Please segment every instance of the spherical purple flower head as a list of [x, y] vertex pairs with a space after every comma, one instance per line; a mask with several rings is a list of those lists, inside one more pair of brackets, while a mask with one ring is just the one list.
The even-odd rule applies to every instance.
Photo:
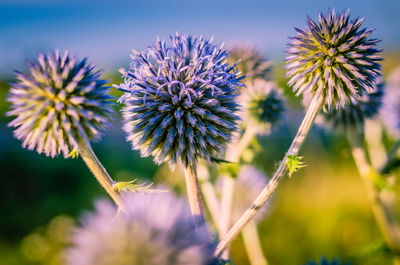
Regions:
[[246, 76], [246, 80], [250, 80], [259, 79], [268, 80], [270, 76], [270, 68], [271, 64], [260, 51], [250, 44], [240, 45], [235, 45], [230, 47], [228, 52], [230, 56], [228, 60], [232, 63], [239, 62], [237, 65], [239, 70], [242, 74]]
[[251, 126], [255, 128], [256, 132], [262, 134], [268, 132], [272, 125], [276, 124], [281, 118], [285, 108], [285, 105], [281, 90], [277, 88], [275, 82], [268, 82], [262, 79], [258, 79], [248, 83], [246, 88], [241, 90], [241, 94], [239, 100], [243, 107], [241, 113], [241, 119], [244, 126]]
[[383, 88], [384, 86], [382, 82], [378, 82], [377, 86], [376, 91], [369, 94], [363, 95], [360, 101], [356, 104], [350, 103], [344, 108], [337, 109], [333, 107], [322, 114], [325, 122], [328, 127], [343, 131], [350, 130], [356, 130], [363, 133], [365, 119], [371, 119], [379, 113], [380, 108], [382, 104], [382, 99], [384, 92]]
[[14, 120], [10, 122], [8, 126], [16, 128], [14, 132], [15, 138], [22, 140], [22, 145], [30, 150], [36, 149], [38, 153], [43, 153], [47, 156], [53, 157], [61, 153], [67, 157], [73, 148], [78, 148], [78, 141], [86, 141], [97, 140], [109, 124], [110, 117], [114, 114], [111, 99], [108, 93], [108, 89], [105, 85], [108, 81], [100, 79], [102, 72], [94, 71], [95, 65], [86, 63], [86, 59], [78, 60], [76, 56], [72, 56], [66, 51], [62, 54], [57, 50], [49, 55], [39, 54], [36, 62], [28, 62], [30, 74], [16, 72], [17, 82], [12, 83], [8, 99], [11, 104], [11, 110], [7, 112], [7, 116], [17, 116]]
[[[268, 183], [268, 178], [265, 173], [252, 166], [248, 165], [241, 166], [241, 168], [236, 179], [235, 188], [233, 196], [232, 208], [231, 221], [233, 223], [237, 221], [248, 208], [257, 196]], [[268, 207], [265, 205], [257, 214], [254, 220], [256, 222], [262, 219], [265, 215], [267, 211]], [[219, 179], [217, 185], [218, 189], [222, 189], [222, 179]]]
[[400, 68], [398, 68], [393, 71], [388, 79], [387, 85], [385, 90], [385, 94], [383, 98], [383, 103], [381, 111], [381, 116], [384, 123], [391, 133], [395, 134], [396, 136], [400, 136]]
[[107, 201], [101, 201], [96, 204], [96, 212], [86, 216], [82, 227], [77, 230], [73, 238], [73, 246], [66, 254], [67, 264], [76, 265], [171, 265], [199, 265], [208, 264], [212, 258], [212, 251], [209, 247], [210, 243], [208, 234], [205, 226], [195, 226], [190, 211], [184, 201], [175, 197], [170, 192], [152, 194], [136, 193], [129, 193], [123, 198], [126, 209], [116, 217], [117, 207]]
[[195, 167], [199, 157], [209, 160], [213, 156], [224, 151], [226, 143], [230, 141], [232, 133], [236, 130], [237, 114], [238, 106], [236, 102], [237, 88], [242, 85], [234, 65], [226, 64], [227, 52], [201, 37], [182, 36], [178, 34], [171, 36], [172, 45], [167, 47], [165, 41], [158, 40], [144, 52], [134, 52], [129, 70], [122, 70], [125, 82], [117, 87], [126, 92], [120, 100], [126, 104], [123, 109], [124, 129], [128, 135], [127, 139], [132, 142], [133, 148], [141, 151], [142, 156], [153, 156], [158, 164], [169, 160], [172, 169], [179, 160], [186, 167]]
[[286, 60], [287, 76], [289, 80], [288, 84], [292, 86], [297, 95], [301, 94], [306, 98], [312, 98], [316, 95], [323, 95], [325, 104], [329, 109], [334, 104], [336, 108], [344, 107], [350, 102], [354, 104], [362, 100], [364, 95], [375, 91], [375, 80], [380, 74], [380, 65], [378, 61], [383, 60], [378, 54], [381, 50], [374, 48], [379, 41], [375, 39], [370, 39], [369, 35], [374, 31], [370, 29], [361, 29], [363, 18], [358, 18], [351, 20], [347, 12], [336, 14], [333, 9], [326, 14], [319, 13], [318, 23], [307, 17], [308, 29], [295, 28], [298, 34], [290, 39]]

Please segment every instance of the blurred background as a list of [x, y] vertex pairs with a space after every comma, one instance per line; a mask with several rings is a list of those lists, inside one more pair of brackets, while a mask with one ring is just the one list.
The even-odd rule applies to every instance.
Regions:
[[[20, 142], [13, 138], [11, 129], [6, 126], [10, 119], [4, 116], [8, 106], [6, 98], [14, 69], [26, 71], [25, 60], [34, 60], [38, 52], [47, 52], [57, 48], [77, 53], [79, 57], [87, 57], [105, 71], [105, 76], [113, 83], [121, 82], [118, 68], [128, 66], [130, 49], [142, 50], [159, 36], [165, 38], [177, 31], [182, 33], [201, 34], [208, 38], [214, 35], [216, 43], [234, 44], [243, 42], [253, 44], [271, 60], [274, 80], [285, 90], [289, 106], [284, 120], [271, 136], [259, 139], [263, 151], [255, 158], [255, 164], [270, 174], [282, 157], [297, 129], [303, 115], [301, 104], [291, 93], [284, 78], [283, 60], [288, 36], [294, 35], [293, 27], [304, 27], [306, 16], [316, 17], [319, 12], [334, 8], [340, 11], [349, 8], [353, 17], [365, 17], [365, 26], [377, 29], [372, 36], [382, 40], [380, 47], [384, 49], [383, 73], [386, 77], [395, 67], [400, 66], [400, 0], [365, 1], [325, 0], [298, 1], [294, 0], [268, 1], [255, 0], [239, 1], [118, 1], [40, 1], [0, 0], [0, 227], [0, 264], [59, 264], [59, 251], [67, 244], [70, 231], [84, 211], [92, 209], [93, 200], [106, 195], [80, 159], [49, 158], [22, 148]], [[329, 258], [337, 257], [352, 264], [391, 264], [388, 252], [371, 213], [364, 190], [351, 156], [345, 137], [314, 126], [302, 152], [307, 167], [290, 179], [285, 179], [276, 193], [266, 218], [260, 224], [262, 247], [271, 265], [303, 264], [310, 260], [317, 260], [322, 256]], [[112, 129], [93, 148], [111, 175], [118, 181], [138, 178], [144, 181], [166, 182], [171, 174], [167, 166], [158, 167], [149, 159], [144, 159], [127, 144], [118, 117]], [[236, 239], [232, 252], [234, 264], [248, 264], [241, 241]]]

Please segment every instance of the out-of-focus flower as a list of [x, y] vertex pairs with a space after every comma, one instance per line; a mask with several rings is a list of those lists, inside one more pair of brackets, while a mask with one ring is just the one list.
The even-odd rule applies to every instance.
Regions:
[[319, 13], [318, 23], [307, 17], [308, 29], [295, 28], [297, 36], [291, 38], [286, 59], [287, 77], [290, 79], [288, 83], [298, 95], [302, 94], [306, 98], [312, 98], [316, 95], [324, 96], [324, 104], [330, 108], [333, 104], [336, 108], [343, 107], [349, 103], [356, 104], [363, 99], [364, 95], [375, 91], [375, 80], [380, 74], [381, 65], [377, 62], [383, 59], [377, 54], [382, 50], [374, 48], [379, 41], [368, 37], [374, 31], [370, 29], [361, 29], [363, 18], [358, 18], [351, 20], [347, 12], [336, 14], [333, 9], [326, 14]]
[[[231, 221], [232, 223], [236, 222], [249, 207], [256, 197], [267, 184], [268, 182], [268, 178], [265, 173], [252, 166], [248, 165], [241, 166], [241, 168], [236, 179], [234, 192], [232, 198], [233, 198], [232, 207]], [[268, 206], [264, 205], [264, 207], [259, 211], [254, 219], [257, 223], [267, 212]], [[221, 188], [222, 184], [222, 179], [218, 179], [217, 187]]]
[[222, 46], [218, 47], [202, 37], [193, 37], [189, 35], [177, 35], [171, 37], [172, 45], [167, 47], [165, 41], [158, 40], [144, 52], [134, 51], [129, 70], [121, 70], [125, 82], [117, 87], [126, 93], [119, 99], [125, 103], [123, 110], [124, 126], [128, 140], [132, 142], [133, 148], [141, 151], [142, 156], [153, 156], [158, 164], [168, 160], [172, 168], [179, 160], [186, 167], [195, 167], [199, 157], [209, 160], [213, 156], [224, 151], [226, 143], [230, 141], [232, 133], [236, 130], [236, 125], [238, 118], [235, 113], [238, 107], [236, 101], [237, 89], [241, 84], [242, 77], [238, 76], [235, 66], [225, 62], [228, 55]]
[[384, 94], [384, 86], [380, 81], [375, 92], [369, 94], [365, 94], [360, 101], [356, 104], [350, 103], [344, 108], [336, 109], [332, 108], [322, 113], [325, 123], [329, 128], [343, 131], [350, 130], [357, 130], [361, 133], [364, 129], [364, 125], [365, 119], [370, 119], [379, 113], [380, 108], [382, 104], [382, 98]]
[[384, 123], [391, 133], [396, 135], [400, 135], [400, 68], [398, 68], [393, 71], [388, 79], [387, 84], [385, 88], [385, 94], [383, 98], [383, 103], [381, 111], [381, 116]]
[[268, 80], [270, 73], [270, 62], [266, 59], [264, 55], [252, 45], [248, 44], [244, 45], [235, 45], [229, 48], [229, 53], [230, 57], [227, 59], [232, 63], [240, 62], [237, 65], [240, 73], [246, 76], [246, 80], [251, 82], [252, 80], [259, 79]]
[[280, 120], [285, 109], [284, 101], [281, 90], [277, 88], [274, 82], [269, 82], [259, 79], [258, 79], [248, 84], [246, 88], [241, 90], [241, 94], [239, 98], [239, 101], [242, 106], [241, 116], [242, 122], [245, 127], [254, 127], [257, 133], [264, 133], [269, 131], [272, 126]]
[[86, 59], [77, 60], [76, 56], [72, 56], [66, 51], [62, 54], [57, 50], [49, 55], [39, 54], [36, 62], [28, 63], [30, 74], [16, 72], [17, 82], [11, 84], [8, 100], [11, 104], [11, 110], [7, 112], [7, 116], [17, 116], [8, 126], [15, 128], [14, 133], [15, 137], [22, 141], [22, 145], [30, 150], [36, 149], [38, 153], [43, 153], [47, 156], [53, 157], [61, 153], [67, 158], [72, 149], [79, 150], [78, 141], [88, 142], [92, 140], [98, 140], [100, 136], [108, 126], [110, 118], [114, 114], [111, 98], [108, 94], [108, 89], [105, 85], [108, 81], [100, 79], [102, 72], [94, 71], [95, 65], [86, 63]]
[[208, 265], [212, 258], [212, 251], [209, 236], [205, 226], [200, 225], [196, 226], [188, 208], [184, 201], [175, 197], [169, 192], [152, 194], [134, 193], [129, 193], [123, 198], [125, 207], [124, 213], [120, 213], [116, 218], [117, 207], [107, 201], [99, 201], [96, 205], [96, 212], [86, 216], [82, 227], [76, 230], [73, 239], [73, 247], [66, 254], [67, 263], [73, 265], [154, 265]]

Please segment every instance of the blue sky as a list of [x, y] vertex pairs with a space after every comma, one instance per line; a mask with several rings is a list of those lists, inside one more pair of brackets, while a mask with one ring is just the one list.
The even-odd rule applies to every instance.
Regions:
[[352, 16], [365, 16], [365, 25], [376, 29], [374, 36], [383, 40], [381, 46], [387, 50], [400, 49], [400, 0], [394, 0], [346, 0], [312, 0], [308, 1], [288, 0], [271, 1], [265, 0], [227, 1], [210, 0], [196, 1], [187, 0], [161, 1], [136, 1], [104, 0], [74, 1], [0, 0], [0, 74], [9, 74], [15, 69], [21, 67], [26, 59], [33, 59], [39, 51], [47, 51], [57, 48], [70, 50], [82, 57], [87, 56], [94, 62], [107, 71], [114, 71], [120, 64], [127, 65], [131, 48], [140, 50], [155, 40], [156, 36], [166, 37], [177, 31], [184, 33], [202, 34], [207, 37], [214, 36], [217, 43], [242, 41], [254, 43], [271, 58], [280, 60], [286, 47], [287, 37], [294, 35], [293, 26], [301, 27], [305, 25], [306, 14], [315, 18], [320, 10], [325, 11], [329, 8], [340, 10], [350, 8]]

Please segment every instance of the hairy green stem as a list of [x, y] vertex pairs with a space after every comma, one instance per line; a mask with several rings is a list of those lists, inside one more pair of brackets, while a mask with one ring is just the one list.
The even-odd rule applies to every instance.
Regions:
[[79, 144], [80, 152], [81, 157], [100, 184], [105, 190], [116, 204], [122, 209], [122, 205], [119, 194], [113, 187], [114, 182], [107, 172], [106, 170], [96, 156], [91, 147], [89, 143], [86, 143], [80, 140]]
[[247, 226], [243, 228], [242, 233], [243, 240], [246, 251], [251, 265], [268, 265], [267, 259], [265, 257], [263, 253], [259, 236], [256, 224], [254, 222], [250, 222]]
[[240, 232], [254, 217], [278, 186], [278, 185], [287, 172], [286, 162], [289, 155], [297, 155], [308, 134], [311, 127], [322, 105], [323, 99], [324, 99], [322, 95], [317, 95], [312, 101], [294, 139], [293, 140], [288, 150], [270, 181], [257, 197], [251, 206], [242, 216], [219, 243], [214, 253], [215, 257], [219, 257], [222, 253], [232, 242], [236, 238]]
[[197, 180], [196, 170], [188, 166], [185, 170], [185, 175], [186, 185], [188, 200], [191, 211], [196, 223], [201, 223], [205, 221], [202, 208], [200, 191], [199, 187], [198, 178]]
[[387, 207], [382, 199], [380, 190], [374, 183], [374, 179], [379, 177], [378, 173], [371, 167], [367, 159], [367, 156], [362, 144], [362, 135], [353, 133], [348, 135], [348, 140], [352, 149], [352, 154], [360, 175], [365, 187], [372, 211], [382, 235], [384, 238], [386, 243], [394, 255], [398, 257], [400, 254], [400, 242], [397, 220], [393, 220], [390, 214], [392, 210]]

